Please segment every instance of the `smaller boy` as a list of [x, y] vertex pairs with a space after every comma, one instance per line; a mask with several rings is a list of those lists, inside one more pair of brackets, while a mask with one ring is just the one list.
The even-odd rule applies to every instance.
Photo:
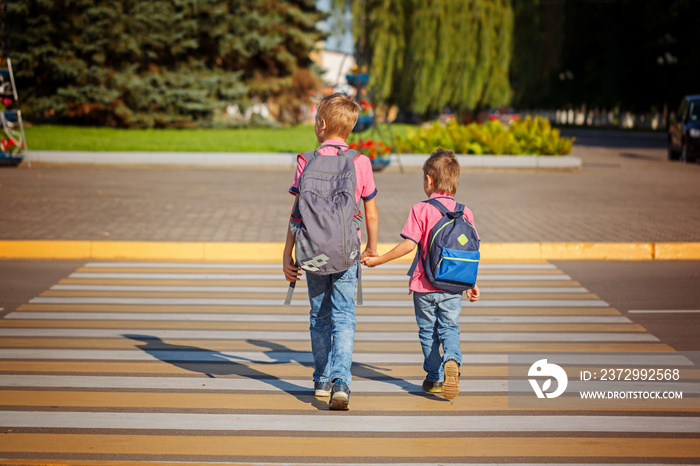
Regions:
[[[387, 253], [378, 257], [364, 257], [362, 263], [367, 266], [373, 267], [401, 257], [413, 251], [418, 243], [420, 245], [421, 257], [409, 282], [409, 291], [413, 293], [414, 307], [424, 359], [424, 369], [427, 375], [423, 383], [423, 390], [433, 394], [442, 392], [445, 399], [453, 399], [459, 394], [459, 367], [462, 361], [458, 320], [462, 305], [462, 294], [450, 293], [435, 288], [424, 275], [423, 260], [427, 255], [430, 232], [443, 215], [435, 206], [422, 202], [413, 206], [401, 234], [404, 240]], [[453, 152], [439, 148], [428, 158], [423, 167], [423, 185], [425, 194], [431, 199], [436, 199], [452, 212], [456, 206], [455, 198], [460, 174], [459, 163]], [[476, 284], [465, 293], [471, 302], [479, 301], [479, 289]], [[465, 207], [464, 216], [473, 225], [474, 221], [472, 212]], [[443, 356], [440, 355], [440, 344], [443, 348]]]

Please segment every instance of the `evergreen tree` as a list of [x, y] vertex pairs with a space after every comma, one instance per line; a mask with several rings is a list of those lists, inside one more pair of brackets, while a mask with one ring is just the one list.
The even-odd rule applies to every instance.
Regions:
[[[353, 0], [358, 61], [368, 66], [370, 74], [370, 87], [377, 101], [398, 105], [402, 110], [423, 114], [439, 112], [446, 106], [461, 112], [488, 106], [501, 106], [509, 103], [511, 92], [508, 76], [511, 56], [511, 39], [513, 23], [511, 0], [444, 0], [437, 2], [427, 2], [419, 0]], [[337, 4], [342, 5], [344, 1], [338, 0]]]
[[[125, 0], [110, 2], [95, 0], [14, 0], [8, 6], [7, 48], [16, 64], [19, 85], [25, 93], [28, 112], [114, 126], [188, 126], [207, 123], [229, 103], [245, 104], [251, 99], [265, 102], [279, 100], [290, 106], [297, 105], [317, 83], [308, 57], [319, 35], [315, 28], [318, 15], [311, 0]], [[306, 74], [307, 78], [295, 87], [295, 79]]]

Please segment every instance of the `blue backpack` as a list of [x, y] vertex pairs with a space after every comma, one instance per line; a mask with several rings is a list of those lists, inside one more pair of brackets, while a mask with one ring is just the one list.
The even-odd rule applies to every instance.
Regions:
[[[464, 216], [465, 206], [458, 203], [454, 211], [450, 211], [440, 202], [435, 198], [424, 201], [438, 209], [444, 216], [431, 230], [429, 238], [429, 248], [423, 264], [426, 278], [437, 289], [451, 293], [461, 293], [475, 286], [480, 258], [479, 246], [480, 241], [475, 228]], [[421, 257], [420, 243], [414, 261], [407, 275], [412, 276]]]

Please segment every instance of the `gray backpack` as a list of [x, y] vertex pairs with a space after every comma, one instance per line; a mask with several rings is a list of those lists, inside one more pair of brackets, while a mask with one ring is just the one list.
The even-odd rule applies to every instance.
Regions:
[[[343, 150], [340, 146], [329, 145], [320, 147], [315, 151], [306, 152], [302, 154], [308, 161], [299, 179], [299, 193], [296, 205], [290, 221], [290, 230], [295, 240], [296, 265], [309, 273], [320, 275], [327, 275], [345, 271], [359, 263], [361, 252], [359, 233], [362, 222], [362, 216], [355, 195], [357, 181], [354, 159], [361, 155], [353, 149]], [[334, 147], [338, 149], [338, 156], [320, 156], [317, 151], [323, 147]], [[358, 304], [362, 303], [361, 284], [358, 276]], [[294, 283], [291, 282], [287, 302], [290, 301]]]

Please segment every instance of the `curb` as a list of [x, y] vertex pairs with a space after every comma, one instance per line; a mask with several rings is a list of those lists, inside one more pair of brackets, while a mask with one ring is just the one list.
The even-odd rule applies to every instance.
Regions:
[[[264, 243], [180, 242], [103, 241], [0, 240], [0, 259], [89, 259], [98, 260], [113, 259], [136, 260], [251, 262], [277, 263], [281, 260], [284, 243]], [[656, 243], [651, 242], [629, 243], [534, 243], [483, 243], [480, 248], [483, 261], [518, 260], [700, 260], [700, 242]], [[379, 244], [379, 253], [384, 253], [393, 248], [395, 244]], [[411, 262], [412, 255], [401, 258], [400, 262]]]
[[210, 152], [162, 152], [100, 151], [26, 151], [25, 156], [25, 161], [37, 163], [58, 164], [116, 165], [165, 165], [188, 166], [248, 166], [257, 167], [264, 166], [293, 168], [296, 164], [296, 153], [232, 153]]
[[[296, 153], [265, 153], [241, 152], [237, 153], [207, 152], [124, 152], [82, 151], [38, 151], [34, 150], [25, 152], [25, 161], [36, 163], [60, 164], [115, 165], [163, 165], [216, 167], [217, 166], [278, 167], [294, 169], [296, 163]], [[581, 158], [571, 156], [545, 156], [503, 155], [497, 156], [457, 155], [462, 168], [530, 169], [579, 170], [582, 166]], [[409, 168], [422, 168], [428, 154], [391, 154], [391, 165]]]

